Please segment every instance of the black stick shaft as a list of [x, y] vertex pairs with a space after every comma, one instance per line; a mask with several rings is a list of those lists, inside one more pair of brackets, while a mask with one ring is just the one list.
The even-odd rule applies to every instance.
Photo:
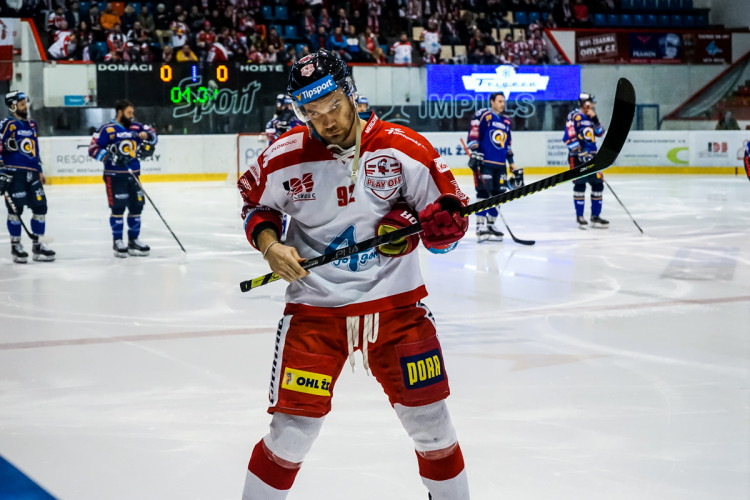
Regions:
[[535, 240], [524, 240], [516, 237], [512, 232], [500, 209], [498, 209], [498, 213], [509, 234], [513, 240], [517, 243], [524, 245], [533, 245], [536, 243]]
[[146, 197], [164, 224], [178, 244], [183, 252], [187, 253], [184, 247], [181, 243], [164, 218], [148, 194], [143, 187], [139, 179], [131, 169], [130, 173], [135, 180], [139, 187]]
[[617, 195], [613, 189], [605, 179], [603, 179], [605, 184], [610, 191], [618, 202], [626, 212], [640, 232], [643, 234], [645, 233], [635, 220], [634, 218]]
[[35, 242], [39, 242], [39, 237], [31, 232], [27, 227], [20, 215], [15, 205], [10, 196], [6, 194], [5, 197], [6, 202], [10, 208], [12, 212], [19, 220], [22, 227], [27, 235], [31, 239]]
[[[635, 110], [635, 92], [631, 83], [626, 78], [621, 78], [618, 82], [613, 113], [610, 128], [600, 149], [592, 159], [577, 167], [564, 171], [541, 180], [469, 205], [458, 211], [464, 217], [547, 189], [564, 182], [580, 178], [602, 171], [613, 164], [620, 152], [627, 138], [632, 122]], [[305, 261], [301, 267], [307, 270], [402, 238], [422, 231], [421, 224], [417, 223], [364, 241]], [[241, 291], [246, 292], [252, 289], [280, 279], [275, 273], [269, 273], [263, 276], [240, 283]]]

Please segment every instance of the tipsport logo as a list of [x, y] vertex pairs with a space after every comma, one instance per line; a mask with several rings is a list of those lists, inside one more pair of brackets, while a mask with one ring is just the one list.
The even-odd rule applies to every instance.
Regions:
[[306, 104], [327, 94], [336, 90], [337, 86], [331, 75], [327, 75], [326, 77], [292, 93], [292, 97], [300, 104]]

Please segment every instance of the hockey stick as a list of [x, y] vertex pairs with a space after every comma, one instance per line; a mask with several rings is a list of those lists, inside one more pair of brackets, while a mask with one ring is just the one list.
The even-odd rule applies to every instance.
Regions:
[[22, 227], [30, 239], [35, 242], [44, 243], [50, 243], [55, 240], [49, 237], [42, 235], [37, 235], [30, 232], [20, 215], [11, 197], [6, 194], [5, 193], [4, 197], [14, 216], [18, 218]]
[[620, 199], [619, 198], [606, 180], [607, 179], [603, 179], [604, 183], [611, 192], [618, 202], [626, 212], [628, 214], [632, 221], [642, 234], [644, 234], [644, 231], [642, 229], [635, 220], [631, 214]]
[[509, 234], [514, 241], [519, 244], [526, 245], [533, 245], [536, 243], [535, 240], [525, 240], [518, 238], [513, 234], [508, 225], [501, 211], [498, 207], [498, 213], [506, 228]]
[[171, 234], [174, 238], [184, 253], [187, 253], [185, 249], [160, 212], [148, 194], [143, 187], [139, 179], [132, 170], [128, 170], [133, 178], [134, 178], [140, 189], [141, 189], [148, 200]]
[[[503, 216], [499, 208], [498, 207], [498, 212], [508, 232], [513, 240], [517, 243], [524, 245], [534, 245], [536, 241], [532, 240], [523, 240], [518, 238], [513, 234]], [[470, 155], [469, 149], [462, 139], [460, 137], [460, 141], [467, 155]], [[482, 178], [481, 179], [482, 185], [486, 188], [486, 183], [483, 176], [479, 173], [478, 177]]]
[[[610, 128], [600, 149], [592, 159], [579, 166], [551, 176], [541, 180], [464, 207], [459, 212], [461, 216], [467, 216], [483, 210], [509, 202], [525, 196], [545, 190], [561, 183], [581, 178], [605, 169], [612, 165], [621, 151], [630, 130], [635, 110], [635, 92], [631, 83], [622, 77], [618, 82]], [[418, 223], [413, 225], [369, 239], [353, 245], [309, 259], [302, 264], [302, 268], [309, 269], [356, 254], [399, 239], [421, 231], [421, 225]], [[239, 287], [243, 293], [252, 289], [280, 279], [275, 273], [269, 273], [263, 276], [241, 282]]]

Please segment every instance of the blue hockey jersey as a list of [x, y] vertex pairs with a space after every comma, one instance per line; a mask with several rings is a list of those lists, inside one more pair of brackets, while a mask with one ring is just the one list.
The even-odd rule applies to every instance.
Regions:
[[41, 160], [39, 155], [38, 132], [38, 128], [36, 122], [32, 120], [21, 120], [11, 116], [4, 119], [0, 124], [0, 130], [2, 135], [0, 139], [0, 156], [4, 165], [9, 169], [18, 168], [32, 170], [42, 172]]
[[471, 120], [468, 136], [468, 146], [472, 149], [476, 149], [484, 154], [484, 163], [504, 167], [507, 159], [512, 153], [511, 145], [512, 141], [511, 130], [511, 121], [508, 116], [495, 114], [489, 109], [479, 109]]
[[[113, 120], [100, 128], [93, 136], [89, 148], [89, 156], [97, 160], [104, 161], [104, 172], [125, 173], [130, 170], [136, 173], [140, 172], [140, 162], [136, 157], [136, 152], [142, 141], [153, 145], [157, 143], [158, 139], [156, 132], [152, 127], [133, 121], [128, 129], [121, 124]], [[109, 152], [109, 147], [115, 147], [123, 154], [132, 158], [127, 164], [116, 164], [112, 162], [112, 156]], [[146, 132], [149, 136], [145, 141], [139, 138], [139, 132]]]
[[582, 151], [592, 153], [597, 152], [596, 137], [600, 137], [604, 134], [605, 130], [601, 123], [595, 123], [586, 115], [577, 109], [568, 113], [563, 139], [568, 148], [571, 153], [575, 154]]

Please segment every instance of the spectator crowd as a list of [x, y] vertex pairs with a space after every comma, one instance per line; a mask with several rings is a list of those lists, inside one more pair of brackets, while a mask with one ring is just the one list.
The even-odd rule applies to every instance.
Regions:
[[[590, 7], [595, 12], [617, 9], [617, 0], [477, 0], [357, 0], [349, 2], [333, 2], [329, 0], [264, 1], [256, 0], [177, 0], [172, 3], [118, 2], [93, 2], [73, 0], [24, 0], [24, 5], [32, 4], [45, 13], [49, 58], [56, 60], [150, 62], [227, 62], [289, 64], [311, 52], [323, 48], [333, 51], [349, 62], [381, 64], [429, 64], [467, 62], [473, 64], [552, 64], [564, 62], [558, 57], [549, 58], [547, 42], [542, 35], [544, 27], [587, 26]], [[514, 22], [513, 13], [520, 10], [539, 13], [533, 22], [523, 25]]]

